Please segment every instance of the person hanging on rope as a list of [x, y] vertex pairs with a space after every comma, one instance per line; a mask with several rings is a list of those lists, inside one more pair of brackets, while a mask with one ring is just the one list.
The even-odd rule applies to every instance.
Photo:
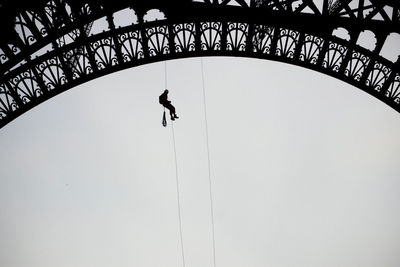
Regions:
[[180, 118], [176, 115], [176, 111], [175, 108], [168, 99], [168, 92], [170, 92], [166, 89], [159, 97], [159, 103], [169, 110], [170, 112], [171, 120], [173, 120], [173, 121], [178, 118]]

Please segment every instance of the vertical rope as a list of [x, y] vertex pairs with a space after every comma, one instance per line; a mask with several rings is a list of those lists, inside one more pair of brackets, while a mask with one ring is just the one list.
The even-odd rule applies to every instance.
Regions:
[[214, 267], [216, 267], [216, 258], [215, 237], [215, 229], [214, 218], [213, 197], [212, 185], [211, 174], [210, 153], [209, 146], [208, 125], [207, 118], [206, 97], [205, 89], [204, 74], [203, 58], [201, 56], [201, 67], [203, 96], [204, 111], [205, 123], [205, 129], [207, 148], [208, 170], [209, 189], [210, 207], [211, 215], [212, 235], [212, 239], [213, 257], [213, 261]]
[[165, 88], [163, 89], [167, 89], [168, 84], [167, 83], [167, 63], [168, 62], [164, 61], [164, 82]]
[[[173, 144], [174, 152], [175, 167], [176, 181], [177, 202], [178, 214], [179, 226], [180, 242], [181, 246], [182, 266], [185, 267], [184, 245], [183, 240], [182, 221], [181, 216], [180, 193], [179, 184], [178, 167], [175, 136], [173, 121], [171, 121], [172, 129]], [[164, 62], [164, 75], [165, 89], [167, 89], [167, 64], [165, 60]]]
[[178, 169], [177, 158], [176, 147], [175, 138], [174, 127], [173, 122], [171, 123], [172, 127], [173, 142], [174, 150], [175, 165], [176, 181], [177, 201], [178, 211], [179, 227], [180, 239], [181, 247], [182, 261], [183, 267], [185, 267], [185, 261], [184, 250], [183, 239], [182, 222], [181, 215], [180, 196], [179, 182]]

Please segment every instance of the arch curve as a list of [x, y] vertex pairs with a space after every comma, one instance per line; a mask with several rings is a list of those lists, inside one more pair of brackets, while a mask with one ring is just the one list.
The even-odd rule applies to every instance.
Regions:
[[[385, 25], [385, 32], [394, 22], [384, 24], [371, 21], [360, 24], [358, 19], [353, 21], [339, 16], [333, 19], [331, 14], [325, 15], [316, 11], [312, 16], [309, 10], [305, 14], [295, 15], [288, 10], [275, 14], [273, 10], [266, 10], [267, 6], [259, 7], [246, 7], [244, 2], [240, 5], [210, 5], [206, 3], [181, 0], [186, 10], [177, 11], [171, 3], [151, 1], [145, 6], [144, 2], [138, 1], [134, 6], [130, 1], [118, 0], [114, 7], [95, 6], [92, 2], [77, 8], [71, 7], [78, 13], [68, 14], [65, 9], [66, 3], [55, 8], [55, 17], [64, 16], [56, 31], [44, 12], [37, 11], [43, 29], [38, 29], [38, 23], [33, 23], [23, 11], [20, 15], [36, 42], [31, 44], [25, 40], [20, 40], [17, 53], [10, 49], [8, 44], [0, 44], [1, 71], [0, 84], [0, 128], [31, 108], [64, 91], [93, 79], [124, 69], [159, 61], [181, 58], [209, 56], [222, 56], [245, 57], [279, 61], [300, 66], [329, 75], [353, 85], [370, 94], [400, 112], [400, 60], [393, 62], [379, 55], [379, 49], [364, 47], [357, 41], [360, 33], [366, 31], [376, 34]], [[122, 10], [131, 10], [131, 15], [142, 14], [130, 20], [138, 23], [115, 24], [114, 15]], [[343, 28], [346, 21], [354, 26], [345, 29], [357, 29], [349, 34], [358, 38], [339, 38], [335, 29]], [[93, 34], [92, 30], [93, 22], [105, 17], [108, 26], [106, 30]], [[147, 11], [162, 10], [168, 15], [163, 18], [144, 20]], [[34, 58], [35, 52], [52, 44], [53, 49]], [[64, 36], [68, 36], [72, 41], [61, 41]]]

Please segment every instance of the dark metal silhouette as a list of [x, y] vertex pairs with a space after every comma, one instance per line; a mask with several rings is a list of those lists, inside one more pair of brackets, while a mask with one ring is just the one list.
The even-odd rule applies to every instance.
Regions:
[[163, 127], [167, 127], [167, 123], [166, 116], [165, 107], [164, 110], [163, 114], [162, 123]]
[[[201, 1], [181, 0], [48, 0], [22, 1], [14, 0], [0, 6], [0, 128], [35, 106], [58, 94], [78, 85], [113, 72], [132, 67], [159, 61], [180, 58], [203, 56], [232, 56], [258, 58], [279, 61], [300, 66], [326, 74], [353, 85], [370, 94], [400, 112], [400, 59], [392, 61], [379, 55], [390, 34], [400, 34], [400, 1], [390, 0], [323, 0], [322, 7], [312, 0], [205, 0]], [[119, 26], [115, 19], [118, 12], [128, 8], [136, 18], [132, 24]], [[360, 35], [367, 30], [375, 35], [374, 48], [369, 49], [358, 42]], [[107, 28], [95, 34], [91, 33], [96, 26], [96, 20], [107, 19]], [[152, 9], [161, 10], [166, 17], [154, 20], [147, 14]], [[348, 32], [348, 38], [338, 38], [334, 33], [339, 27]], [[395, 48], [400, 53], [400, 47]]]
[[168, 99], [168, 95], [169, 91], [166, 89], [159, 97], [159, 103], [169, 110], [170, 114], [170, 119], [174, 121], [176, 118], [180, 118], [176, 115], [176, 110], [175, 108]]

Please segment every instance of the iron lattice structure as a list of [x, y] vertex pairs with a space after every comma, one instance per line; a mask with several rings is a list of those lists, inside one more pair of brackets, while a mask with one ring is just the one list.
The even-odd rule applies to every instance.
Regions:
[[[400, 1], [394, 0], [205, 0], [198, 1], [184, 0], [121, 0], [107, 1], [39, 0], [32, 6], [14, 8], [12, 13], [4, 7], [0, 8], [2, 12], [9, 12], [12, 20], [3, 22], [0, 45], [0, 128], [28, 110], [48, 99], [77, 85], [113, 72], [144, 64], [178, 58], [205, 56], [237, 56], [273, 60], [305, 67], [334, 77], [353, 85], [377, 98], [400, 112], [400, 59], [391, 61], [380, 54], [389, 35], [400, 33]], [[375, 37], [372, 50], [357, 43], [361, 33], [371, 31]], [[114, 21], [118, 13], [130, 11], [132, 22], [121, 27]], [[107, 21], [104, 31], [93, 34], [94, 24], [102, 20]], [[348, 38], [337, 37], [334, 33], [339, 28], [348, 32]], [[165, 17], [150, 18], [149, 13], [154, 9], [159, 10]], [[395, 48], [400, 52], [400, 46]]]

